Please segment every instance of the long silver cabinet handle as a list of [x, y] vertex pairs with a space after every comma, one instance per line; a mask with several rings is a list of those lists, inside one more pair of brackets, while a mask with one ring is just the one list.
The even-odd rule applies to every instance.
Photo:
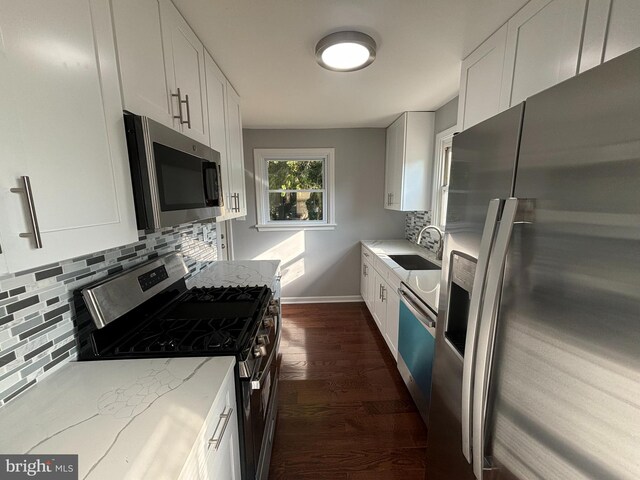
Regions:
[[[220, 433], [218, 437], [212, 437], [208, 442], [209, 446], [214, 445], [214, 450], [218, 450], [221, 444], [228, 425], [232, 417], [233, 409], [232, 407], [229, 407], [229, 410], [225, 413], [220, 414], [218, 425], [224, 420], [224, 423], [221, 429]], [[218, 429], [216, 425], [216, 427], [216, 432]]]
[[478, 324], [490, 254], [497, 227], [499, 213], [502, 203], [500, 199], [492, 199], [489, 204], [477, 261], [468, 317], [463, 366], [461, 414], [462, 440], [462, 450], [465, 457], [470, 464], [472, 460], [471, 441], [471, 431], [472, 425], [471, 420], [472, 398], [473, 370], [478, 330]]
[[189, 100], [189, 95], [187, 94], [185, 94], [186, 111], [187, 115], [187, 119], [186, 124], [187, 124], [187, 128], [191, 129], [190, 107]]
[[178, 101], [178, 115], [173, 115], [173, 118], [179, 120], [180, 124], [184, 124], [182, 107], [183, 101], [181, 96], [181, 92], [180, 88], [177, 88], [177, 92], [178, 93], [174, 94], [172, 92], [171, 97], [177, 97]]
[[21, 233], [18, 235], [22, 238], [34, 238], [35, 248], [39, 249], [43, 248], [41, 234], [37, 217], [35, 205], [29, 176], [20, 176], [24, 187], [20, 188], [12, 188], [9, 190], [13, 193], [21, 193], [25, 194], [27, 202], [29, 216], [32, 227], [33, 233]]
[[411, 312], [415, 315], [417, 319], [427, 327], [432, 329], [436, 327], [436, 320], [435, 315], [430, 312], [425, 310], [419, 306], [418, 301], [413, 294], [407, 291], [402, 288], [398, 288], [398, 292], [403, 302]]
[[486, 278], [486, 285], [479, 330], [475, 364], [475, 373], [473, 393], [473, 416], [472, 420], [473, 428], [472, 440], [473, 446], [473, 470], [477, 479], [482, 480], [483, 476], [485, 432], [485, 423], [487, 406], [488, 390], [491, 372], [491, 363], [496, 330], [499, 301], [505, 263], [518, 206], [518, 198], [508, 198], [505, 203], [492, 254], [490, 258]]

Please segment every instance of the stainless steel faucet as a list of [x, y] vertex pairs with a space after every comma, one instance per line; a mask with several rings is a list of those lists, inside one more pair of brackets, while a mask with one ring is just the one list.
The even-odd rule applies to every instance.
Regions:
[[428, 230], [433, 230], [438, 232], [439, 236], [438, 244], [438, 248], [436, 252], [436, 257], [438, 260], [442, 260], [443, 250], [443, 231], [435, 225], [427, 225], [421, 229], [418, 235], [416, 242], [417, 245], [420, 245], [422, 238], [423, 233]]

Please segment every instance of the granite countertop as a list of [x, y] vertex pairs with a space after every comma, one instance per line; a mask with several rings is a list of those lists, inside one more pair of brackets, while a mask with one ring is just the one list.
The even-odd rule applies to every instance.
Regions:
[[442, 262], [436, 259], [436, 254], [425, 248], [417, 245], [407, 240], [373, 240], [360, 242], [370, 250], [405, 284], [437, 314], [438, 308], [441, 270], [406, 270], [389, 258], [389, 255], [416, 254], [421, 256], [435, 264], [441, 266]]
[[133, 479], [176, 480], [182, 469], [228, 372], [234, 368], [235, 357], [188, 358], [117, 360], [81, 362], [70, 362], [54, 374], [44, 379], [22, 395], [19, 401], [13, 402], [0, 409], [0, 452], [7, 453], [79, 454], [79, 478], [95, 480]]
[[275, 291], [275, 285], [279, 279], [280, 271], [280, 260], [247, 260], [245, 261], [218, 261], [211, 264], [211, 265], [187, 280], [187, 284], [188, 288], [196, 287], [231, 286], [242, 286], [265, 285]]

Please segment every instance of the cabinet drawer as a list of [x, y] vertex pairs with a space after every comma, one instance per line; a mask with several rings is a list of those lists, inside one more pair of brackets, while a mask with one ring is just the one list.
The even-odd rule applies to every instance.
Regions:
[[362, 250], [362, 255], [365, 259], [367, 261], [371, 263], [373, 262], [373, 259], [377, 256], [362, 244], [361, 252]]
[[210, 444], [210, 440], [224, 440], [229, 434], [237, 437], [237, 433], [232, 431], [232, 427], [237, 428], [237, 422], [232, 421], [237, 417], [234, 378], [232, 369], [225, 380], [211, 409], [208, 414], [203, 427], [191, 451], [179, 479], [184, 480], [207, 478], [207, 462], [211, 462], [211, 455], [216, 455], [215, 444]]

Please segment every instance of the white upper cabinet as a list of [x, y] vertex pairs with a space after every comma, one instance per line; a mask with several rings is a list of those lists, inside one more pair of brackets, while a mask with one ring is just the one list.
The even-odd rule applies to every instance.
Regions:
[[227, 148], [226, 144], [227, 140], [226, 111], [226, 79], [223, 74], [209, 54], [205, 51], [205, 65], [206, 87], [210, 144], [211, 148], [219, 152], [221, 157], [222, 171], [223, 179], [226, 174], [227, 165]]
[[205, 52], [203, 45], [170, 0], [160, 0], [161, 20], [166, 73], [169, 87], [171, 94], [171, 99], [176, 125], [180, 125], [183, 133], [204, 144], [209, 145], [208, 115], [206, 111]]
[[210, 143], [211, 147], [221, 153], [221, 175], [223, 184], [224, 206], [223, 215], [216, 218], [220, 221], [246, 216], [246, 194], [243, 147], [242, 124], [240, 105], [240, 98], [208, 53], [206, 53], [206, 84], [209, 121]]
[[[111, 20], [108, 0], [63, 0], [52, 9], [49, 0], [14, 1], [0, 0], [0, 89], [11, 94], [0, 95], [0, 143], [2, 147], [0, 177], [0, 239], [8, 270], [13, 272], [133, 242], [137, 238]], [[40, 232], [43, 248], [35, 248], [34, 232]]]
[[404, 211], [429, 210], [431, 206], [431, 189], [433, 170], [433, 147], [434, 125], [435, 116], [434, 112], [406, 112], [387, 128], [387, 137], [385, 168], [385, 190], [384, 205], [387, 209]]
[[587, 70], [640, 46], [640, 0], [589, 0], [589, 5], [585, 27], [583, 46], [580, 67], [581, 72]]
[[240, 98], [231, 85], [227, 82], [226, 90], [227, 132], [227, 146], [229, 182], [228, 187], [226, 192], [228, 200], [226, 204], [226, 210], [229, 214], [228, 218], [241, 217], [246, 216], [246, 194], [243, 147], [242, 122], [240, 106]]
[[528, 97], [565, 80], [577, 74], [585, 13], [587, 0], [532, 0], [507, 22], [508, 30], [503, 73], [500, 109], [506, 109], [523, 101]]
[[111, 0], [114, 30], [117, 41], [119, 67], [124, 109], [136, 114], [148, 116], [169, 127], [174, 127], [170, 93], [165, 70], [165, 60], [163, 50], [159, 0]]
[[111, 4], [118, 55], [119, 69], [124, 109], [139, 115], [144, 115], [175, 129], [204, 144], [209, 144], [209, 135], [205, 77], [205, 51], [202, 44], [170, 0], [111, 0]]
[[500, 101], [507, 33], [507, 25], [504, 25], [462, 61], [458, 113], [458, 125], [464, 130], [500, 112]]

